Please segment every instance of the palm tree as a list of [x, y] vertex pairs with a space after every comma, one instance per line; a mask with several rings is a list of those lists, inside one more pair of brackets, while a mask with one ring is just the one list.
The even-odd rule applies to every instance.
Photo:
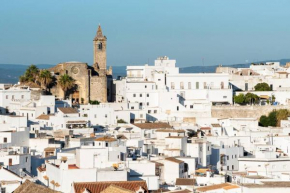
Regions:
[[25, 79], [29, 82], [32, 82], [37, 83], [37, 79], [39, 75], [39, 70], [36, 66], [32, 64], [32, 65], [29, 66], [26, 71], [24, 75]]
[[19, 77], [19, 82], [22, 83], [26, 82], [27, 80], [27, 78], [23, 75]]
[[64, 92], [64, 99], [65, 99], [67, 95], [67, 91], [71, 89], [75, 86], [75, 80], [70, 76], [66, 74], [62, 75], [61, 75], [58, 80], [58, 83], [61, 87]]
[[50, 71], [46, 70], [41, 70], [39, 75], [39, 79], [42, 86], [43, 86], [45, 90], [46, 92], [48, 88], [53, 81], [53, 76], [52, 76]]

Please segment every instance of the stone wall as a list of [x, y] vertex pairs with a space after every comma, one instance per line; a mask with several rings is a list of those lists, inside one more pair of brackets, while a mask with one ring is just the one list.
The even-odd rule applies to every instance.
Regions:
[[264, 115], [268, 115], [268, 113], [275, 109], [277, 110], [282, 109], [289, 109], [290, 111], [290, 107], [289, 105], [285, 106], [276, 106], [269, 105], [265, 106], [212, 106], [212, 110], [211, 111], [212, 117], [217, 118], [260, 118], [260, 116]]
[[90, 100], [96, 100], [100, 102], [107, 102], [107, 77], [105, 76], [97, 77], [91, 77], [90, 88]]

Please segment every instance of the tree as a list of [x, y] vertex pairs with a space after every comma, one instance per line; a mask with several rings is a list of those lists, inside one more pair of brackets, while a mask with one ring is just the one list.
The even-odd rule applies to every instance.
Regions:
[[263, 115], [262, 117], [261, 115], [259, 122], [261, 126], [266, 127], [271, 126], [276, 127], [276, 126], [280, 127], [281, 121], [282, 120], [287, 120], [288, 116], [290, 115], [290, 111], [286, 109], [280, 109], [278, 110], [274, 110], [269, 113], [268, 116]]
[[247, 93], [245, 96], [245, 102], [248, 103], [257, 103], [259, 101], [259, 97], [255, 94], [251, 93]]
[[268, 117], [264, 115], [263, 114], [260, 118], [259, 122], [261, 126], [266, 127], [268, 126]]
[[51, 71], [45, 70], [41, 70], [40, 72], [39, 79], [41, 84], [46, 91], [47, 91], [48, 88], [53, 81], [53, 77], [50, 72]]
[[29, 66], [26, 70], [24, 74], [24, 75], [19, 77], [19, 81], [23, 83], [24, 82], [30, 82], [37, 83], [37, 79], [39, 75], [39, 70], [36, 66], [32, 64], [32, 65]]
[[234, 96], [234, 102], [240, 104], [244, 104], [245, 102], [245, 98], [244, 94], [240, 94], [236, 96]]
[[70, 76], [66, 74], [62, 75], [61, 75], [58, 80], [58, 83], [61, 87], [64, 92], [64, 98], [66, 98], [68, 93], [68, 90], [72, 89], [75, 85], [75, 80]]
[[271, 91], [271, 90], [270, 86], [266, 83], [259, 83], [254, 87], [255, 89], [255, 91]]
[[277, 112], [278, 111], [274, 110], [273, 111], [269, 113], [268, 118], [268, 126], [272, 126], [273, 127], [277, 126]]
[[276, 112], [277, 126], [280, 127], [281, 125], [281, 120], [287, 120], [287, 119], [290, 114], [289, 110], [285, 109], [281, 109]]

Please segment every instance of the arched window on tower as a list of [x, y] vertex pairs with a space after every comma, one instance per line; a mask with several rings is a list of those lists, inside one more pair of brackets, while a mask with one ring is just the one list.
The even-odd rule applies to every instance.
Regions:
[[99, 46], [99, 50], [102, 50], [102, 43], [99, 43], [98, 48]]

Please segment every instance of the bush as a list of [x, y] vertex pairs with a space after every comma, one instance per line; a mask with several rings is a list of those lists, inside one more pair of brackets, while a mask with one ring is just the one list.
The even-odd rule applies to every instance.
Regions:
[[270, 86], [266, 83], [259, 83], [254, 87], [255, 89], [255, 91], [271, 91], [271, 90]]
[[242, 94], [240, 94], [236, 96], [234, 96], [234, 102], [238, 104], [254, 103], [258, 103], [259, 99], [260, 98], [256, 95], [252, 93], [248, 93], [245, 95], [241, 93]]
[[287, 120], [288, 116], [290, 115], [290, 111], [286, 109], [281, 109], [279, 110], [274, 110], [269, 113], [268, 116], [264, 116], [266, 115], [261, 116], [259, 122], [260, 126], [266, 127], [271, 126], [276, 127], [274, 126], [278, 126], [279, 128], [281, 120]]
[[93, 105], [99, 105], [101, 103], [99, 101], [95, 100], [94, 101], [90, 100], [89, 103]]
[[120, 120], [117, 120], [117, 123], [128, 123], [122, 119], [118, 119]]
[[234, 96], [234, 102], [240, 104], [244, 104], [245, 102], [245, 98], [244, 94], [240, 94], [236, 96]]

